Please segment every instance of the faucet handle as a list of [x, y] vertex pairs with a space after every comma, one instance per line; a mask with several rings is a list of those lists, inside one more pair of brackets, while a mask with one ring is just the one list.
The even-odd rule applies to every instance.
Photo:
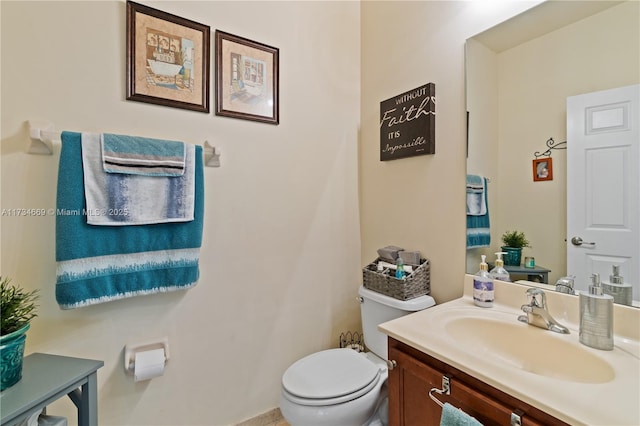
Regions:
[[541, 308], [546, 309], [546, 296], [545, 292], [541, 289], [532, 287], [532, 288], [527, 289], [526, 293], [528, 302], [530, 306], [535, 306]]

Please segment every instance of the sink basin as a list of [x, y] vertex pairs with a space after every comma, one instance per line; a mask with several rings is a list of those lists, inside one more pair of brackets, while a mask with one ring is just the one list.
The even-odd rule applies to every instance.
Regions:
[[445, 323], [445, 332], [456, 341], [459, 349], [467, 348], [479, 356], [492, 357], [503, 364], [542, 376], [575, 382], [596, 384], [609, 382], [615, 378], [615, 371], [609, 363], [595, 355], [567, 335], [562, 335], [530, 325], [517, 322], [516, 317], [510, 318], [511, 322], [501, 319], [488, 318], [483, 316], [454, 316]]

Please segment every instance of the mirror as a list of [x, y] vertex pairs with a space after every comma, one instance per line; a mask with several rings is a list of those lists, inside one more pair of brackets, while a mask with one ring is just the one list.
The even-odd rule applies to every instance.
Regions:
[[[638, 3], [633, 1], [578, 1], [566, 2], [546, 1], [513, 18], [467, 40], [466, 49], [466, 81], [468, 121], [468, 148], [467, 173], [488, 177], [487, 198], [490, 215], [491, 243], [489, 247], [467, 249], [467, 273], [476, 273], [482, 253], [492, 263], [501, 247], [501, 237], [504, 232], [515, 230], [524, 232], [533, 247], [524, 249], [522, 257], [533, 257], [536, 265], [547, 270], [547, 282], [553, 284], [567, 273], [566, 250], [566, 151], [552, 148], [553, 178], [535, 180], [532, 165], [536, 152], [540, 153], [548, 149], [547, 141], [552, 138], [557, 145], [566, 141], [566, 97], [638, 83], [640, 55]], [[536, 279], [544, 274], [525, 274], [513, 278]]]

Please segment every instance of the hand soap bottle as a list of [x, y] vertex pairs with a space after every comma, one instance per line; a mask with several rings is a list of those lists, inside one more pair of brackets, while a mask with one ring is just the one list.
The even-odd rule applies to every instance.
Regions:
[[473, 278], [473, 294], [474, 304], [480, 307], [492, 307], [494, 299], [494, 283], [488, 271], [488, 265], [486, 262], [486, 255], [481, 255], [482, 260], [480, 264], [480, 269]]
[[396, 268], [395, 277], [398, 279], [404, 279], [405, 277], [404, 262], [401, 256], [398, 255], [396, 262]]
[[504, 263], [502, 257], [502, 255], [507, 253], [501, 252], [497, 252], [496, 255], [495, 267], [489, 272], [490, 276], [495, 280], [499, 280], [509, 282], [511, 282], [509, 273], [504, 267]]
[[579, 299], [580, 318], [579, 339], [581, 343], [596, 349], [607, 350], [613, 350], [613, 296], [603, 294], [599, 274], [592, 274], [592, 283], [589, 287], [589, 294], [580, 292]]
[[602, 285], [604, 294], [611, 295], [614, 299], [614, 303], [622, 304], [630, 306], [632, 305], [632, 286], [629, 284], [625, 284], [623, 277], [619, 273], [619, 265], [613, 265], [613, 274], [609, 276], [610, 282], [603, 282]]

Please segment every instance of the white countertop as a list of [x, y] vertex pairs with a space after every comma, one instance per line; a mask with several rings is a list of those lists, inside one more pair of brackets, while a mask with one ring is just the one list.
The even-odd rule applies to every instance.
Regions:
[[[493, 308], [482, 308], [474, 306], [472, 296], [472, 276], [465, 275], [465, 294], [461, 298], [381, 324], [379, 329], [393, 338], [455, 367], [497, 388], [570, 424], [601, 425], [640, 425], [640, 317], [640, 310], [616, 305], [614, 317], [614, 351], [596, 350], [579, 343], [578, 324], [578, 297], [546, 291], [549, 311], [558, 322], [569, 328], [571, 334], [565, 335], [556, 333], [519, 322], [516, 318], [523, 313], [519, 307], [526, 302], [526, 286], [495, 281], [496, 301]], [[518, 359], [506, 359], [489, 348], [477, 348], [451, 334], [450, 319], [462, 317], [484, 319], [501, 322], [517, 332], [517, 327], [531, 327], [536, 330], [521, 329], [522, 332], [547, 333], [534, 336], [550, 340], [551, 346], [564, 347], [572, 351], [559, 350], [551, 354], [543, 352], [549, 366], [549, 355], [554, 368], [556, 359], [560, 374], [537, 374], [535, 366], [518, 367]], [[606, 366], [602, 371], [584, 371], [586, 379], [582, 379], [580, 363], [594, 360], [596, 365]], [[566, 365], [567, 375], [576, 374], [581, 379], [562, 377]], [[574, 356], [584, 359], [571, 359], [570, 351]]]

